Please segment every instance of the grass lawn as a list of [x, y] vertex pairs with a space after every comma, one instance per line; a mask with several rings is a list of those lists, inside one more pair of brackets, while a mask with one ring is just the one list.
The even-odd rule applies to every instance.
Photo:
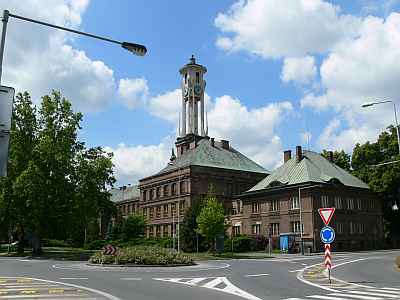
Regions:
[[[86, 261], [96, 252], [102, 250], [86, 250], [82, 248], [54, 247], [43, 247], [43, 253], [40, 259], [46, 259], [78, 261]], [[244, 258], [248, 259], [252, 259], [273, 258], [273, 252], [271, 256], [263, 250], [262, 252], [240, 253], [236, 253], [228, 252], [220, 254], [212, 253], [208, 252], [196, 253], [182, 253], [185, 255], [190, 257], [196, 261], [215, 260], [238, 259]], [[31, 249], [26, 248], [24, 254], [18, 255], [14, 246], [9, 254], [7, 252], [7, 245], [3, 245], [0, 249], [0, 257], [31, 257]]]
[[[93, 255], [95, 251], [91, 250], [87, 250], [80, 248], [75, 248], [53, 247], [43, 247], [43, 255], [39, 258], [44, 259], [67, 260], [87, 261], [91, 255]], [[26, 248], [24, 254], [17, 254], [14, 248], [10, 253], [7, 253], [7, 248], [2, 247], [0, 252], [0, 256], [7, 257], [30, 257], [32, 253], [30, 248]]]

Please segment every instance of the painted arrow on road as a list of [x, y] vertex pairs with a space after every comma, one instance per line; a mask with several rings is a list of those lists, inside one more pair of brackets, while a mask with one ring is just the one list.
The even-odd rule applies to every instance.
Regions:
[[175, 283], [183, 284], [185, 285], [201, 287], [218, 291], [241, 297], [245, 299], [252, 300], [263, 300], [245, 291], [240, 289], [234, 285], [225, 277], [203, 277], [201, 278], [153, 278], [154, 280]]

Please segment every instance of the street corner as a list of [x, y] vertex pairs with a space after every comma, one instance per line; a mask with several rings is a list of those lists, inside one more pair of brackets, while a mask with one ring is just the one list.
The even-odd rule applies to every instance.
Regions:
[[84, 299], [119, 300], [118, 298], [101, 291], [87, 288], [76, 285], [52, 281], [25, 277], [0, 277], [0, 299], [67, 299]]

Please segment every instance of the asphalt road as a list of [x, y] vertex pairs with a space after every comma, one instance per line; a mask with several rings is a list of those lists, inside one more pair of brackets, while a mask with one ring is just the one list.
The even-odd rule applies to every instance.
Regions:
[[333, 262], [337, 266], [332, 272], [332, 276], [343, 281], [339, 284], [335, 281], [329, 284], [322, 273], [314, 270], [322, 260], [322, 256], [284, 256], [274, 259], [208, 261], [192, 267], [160, 268], [133, 267], [129, 268], [107, 267], [92, 267], [80, 262], [62, 262], [58, 261], [0, 258], [0, 299], [109, 299], [116, 300], [141, 299], [145, 300], [180, 299], [200, 300], [207, 299], [244, 299], [255, 300], [286, 299], [326, 299], [330, 300], [357, 299], [371, 300], [384, 299], [400, 299], [400, 273], [394, 267], [394, 258], [399, 252], [391, 252], [347, 253], [335, 254]]

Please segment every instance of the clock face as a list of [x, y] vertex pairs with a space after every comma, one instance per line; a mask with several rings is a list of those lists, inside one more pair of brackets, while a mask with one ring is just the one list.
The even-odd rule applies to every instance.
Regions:
[[194, 93], [197, 95], [200, 95], [201, 91], [201, 86], [199, 85], [195, 85], [194, 89]]
[[188, 87], [184, 87], [184, 95], [185, 97], [188, 96], [189, 92], [189, 88]]

